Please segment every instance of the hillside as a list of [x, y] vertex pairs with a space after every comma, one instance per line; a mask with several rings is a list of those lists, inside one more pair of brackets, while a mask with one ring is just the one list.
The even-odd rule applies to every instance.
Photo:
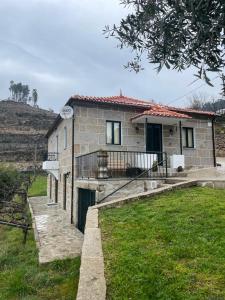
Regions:
[[[33, 107], [29, 105], [8, 100], [0, 101], [0, 161], [11, 161], [15, 162], [22, 161], [33, 161], [36, 153], [37, 161], [42, 161], [47, 149], [47, 139], [44, 137], [47, 131], [53, 122], [56, 116], [56, 114], [43, 109]], [[36, 147], [37, 151], [34, 151]]]

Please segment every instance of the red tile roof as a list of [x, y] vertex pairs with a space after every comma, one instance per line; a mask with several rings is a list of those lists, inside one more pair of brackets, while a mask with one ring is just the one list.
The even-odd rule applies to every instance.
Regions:
[[[142, 110], [143, 108], [143, 112], [134, 118], [144, 114], [148, 115], [165, 117], [182, 118], [192, 118], [186, 114], [192, 113], [197, 114], [203, 115], [211, 117], [216, 116], [216, 114], [212, 112], [194, 110], [190, 109], [177, 108], [155, 104], [153, 100], [146, 101], [142, 100], [121, 95], [117, 96], [105, 97], [83, 96], [78, 95], [74, 95], [67, 101], [66, 105], [72, 105], [75, 101], [84, 102], [89, 102], [107, 104], [111, 104], [124, 106], [138, 108], [136, 109]], [[48, 137], [61, 121], [61, 119], [62, 120], [59, 114], [53, 125], [48, 132], [46, 136]]]
[[147, 110], [140, 114], [139, 114], [132, 118], [130, 119], [132, 120], [136, 119], [142, 116], [150, 116], [167, 117], [172, 118], [187, 119], [191, 119], [191, 117], [187, 115], [182, 113], [178, 113], [174, 111], [171, 111], [159, 105], [154, 105], [154, 107], [152, 107], [152, 109]]
[[134, 98], [128, 97], [122, 95], [118, 96], [104, 97], [82, 96], [78, 95], [75, 95], [71, 97], [71, 100], [80, 100], [86, 102], [104, 103], [119, 104], [119, 105], [132, 106], [142, 108], [150, 108], [153, 104], [152, 100], [148, 101], [146, 101]]
[[214, 116], [218, 114], [215, 113], [210, 111], [205, 111], [197, 110], [189, 108], [180, 108], [167, 106], [165, 106], [169, 109], [173, 111], [176, 111], [190, 113], [201, 114], [210, 116]]
[[108, 103], [121, 105], [128, 106], [146, 109], [146, 108], [153, 109], [157, 108], [156, 109], [159, 113], [163, 114], [163, 112], [160, 112], [160, 108], [162, 111], [163, 109], [167, 111], [168, 112], [178, 112], [185, 113], [192, 113], [206, 115], [211, 116], [215, 116], [216, 114], [212, 112], [195, 110], [187, 108], [179, 108], [167, 106], [156, 104], [151, 100], [147, 101], [121, 95], [117, 96], [102, 97], [88, 96], [75, 95], [70, 98], [70, 101], [77, 100], [86, 102], [103, 103]]

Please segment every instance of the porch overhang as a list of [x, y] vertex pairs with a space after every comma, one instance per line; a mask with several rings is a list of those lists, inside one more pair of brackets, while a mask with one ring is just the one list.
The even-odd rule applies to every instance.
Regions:
[[[185, 120], [185, 118], [176, 118], [168, 117], [152, 116], [144, 115], [136, 118], [131, 119], [131, 122], [134, 123], [154, 123], [166, 125], [176, 125], [181, 121]], [[188, 117], [187, 119], [189, 119]]]
[[155, 110], [148, 110], [131, 118], [131, 122], [134, 123], [155, 123], [169, 125], [175, 125], [180, 121], [191, 119], [193, 119], [188, 115], [171, 111], [164, 109], [160, 107], [158, 110], [154, 109]]

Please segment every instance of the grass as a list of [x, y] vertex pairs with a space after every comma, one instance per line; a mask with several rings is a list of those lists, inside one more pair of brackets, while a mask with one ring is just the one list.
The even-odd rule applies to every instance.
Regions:
[[46, 196], [47, 194], [47, 176], [43, 175], [38, 175], [29, 190], [28, 196], [30, 197], [41, 196]]
[[61, 299], [70, 300], [75, 299], [76, 291], [78, 285], [80, 258], [66, 260], [53, 262], [39, 267], [38, 260], [37, 251], [34, 239], [33, 234], [29, 232], [27, 242], [24, 246], [22, 243], [23, 235], [21, 230], [17, 229], [0, 226], [0, 300], [44, 300]]
[[[70, 259], [52, 262], [41, 266], [38, 263], [38, 253], [34, 239], [33, 232], [29, 231], [27, 242], [25, 245], [22, 244], [23, 234], [21, 230], [0, 225], [0, 300], [70, 300], [74, 300], [76, 296], [79, 277], [80, 258]], [[36, 182], [34, 182], [30, 190], [30, 195], [44, 195], [46, 177], [42, 178], [38, 177]]]
[[192, 300], [209, 299], [221, 300], [225, 298], [225, 191], [207, 188], [196, 188], [179, 190], [158, 196], [148, 201], [135, 202], [122, 207], [104, 210], [100, 214], [100, 220], [103, 242], [103, 249], [105, 261], [105, 270], [107, 285], [107, 299], [161, 299], [166, 300], [185, 299]]

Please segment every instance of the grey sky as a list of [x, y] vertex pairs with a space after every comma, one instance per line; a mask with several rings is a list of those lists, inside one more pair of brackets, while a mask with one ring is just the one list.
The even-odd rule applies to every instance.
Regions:
[[[143, 72], [136, 74], [123, 68], [130, 56], [130, 51], [117, 49], [115, 39], [106, 39], [101, 32], [106, 24], [117, 23], [126, 12], [117, 0], [0, 0], [0, 99], [6, 98], [10, 95], [8, 89], [10, 80], [21, 81], [33, 88], [37, 88], [39, 95], [39, 105], [46, 108], [50, 107], [57, 111], [61, 108], [70, 95], [77, 94], [99, 96], [118, 95], [120, 87], [125, 95], [146, 99], [152, 99], [165, 104], [185, 94], [201, 85], [201, 80], [190, 86], [188, 86], [194, 79], [192, 69], [181, 73], [173, 71], [164, 71], [157, 74], [151, 65], [146, 64]], [[216, 80], [216, 86], [212, 88], [205, 86], [195, 91], [204, 93], [210, 96], [217, 96], [220, 88], [220, 82]], [[173, 105], [186, 106], [185, 97], [180, 100], [172, 103]]]

